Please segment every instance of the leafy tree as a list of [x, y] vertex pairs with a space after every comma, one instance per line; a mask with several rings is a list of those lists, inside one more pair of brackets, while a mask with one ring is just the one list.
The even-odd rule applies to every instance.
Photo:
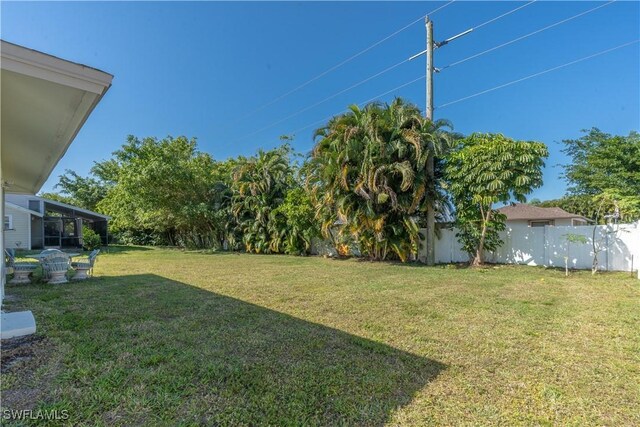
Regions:
[[525, 196], [534, 189], [542, 185], [542, 173], [543, 161], [548, 155], [547, 148], [543, 143], [513, 140], [500, 134], [487, 134], [475, 133], [460, 141], [458, 147], [449, 154], [446, 163], [446, 173], [448, 181], [448, 188], [452, 195], [456, 209], [456, 224], [460, 230], [457, 236], [464, 248], [470, 255], [472, 265], [482, 265], [484, 250], [494, 251], [502, 244], [498, 232], [504, 229], [505, 217], [494, 208], [497, 203], [507, 203], [514, 199], [520, 202], [526, 202]]
[[583, 216], [590, 219], [595, 220], [597, 205], [593, 204], [593, 199], [591, 195], [568, 195], [559, 199], [555, 199], [543, 201], [533, 201], [529, 202], [533, 205], [541, 207], [559, 207], [571, 213]]
[[565, 146], [563, 152], [573, 159], [571, 164], [564, 165], [565, 172], [564, 176], [570, 185], [569, 190], [571, 194], [587, 194], [596, 195], [608, 189], [618, 191], [621, 195], [636, 196], [640, 193], [640, 133], [632, 132], [627, 136], [613, 136], [593, 127], [590, 131], [583, 130], [586, 134], [579, 139], [562, 141]]
[[614, 212], [618, 209], [620, 213], [619, 222], [630, 222], [640, 219], [640, 197], [624, 196], [618, 192], [613, 190], [607, 190], [596, 195], [585, 194], [577, 195], [568, 195], [561, 198], [544, 201], [532, 204], [542, 207], [560, 207], [568, 212], [580, 215], [592, 220], [597, 224], [603, 224], [608, 222], [603, 213], [610, 214]]
[[424, 119], [417, 107], [398, 98], [390, 104], [371, 103], [362, 109], [352, 105], [349, 112], [331, 119], [327, 125], [316, 131], [317, 142], [305, 167], [307, 189], [316, 208], [322, 234], [328, 239], [337, 222], [344, 223], [339, 229], [340, 234], [347, 233], [355, 238], [362, 252], [374, 260], [384, 260], [392, 253], [404, 262], [417, 248], [419, 223], [429, 201], [433, 201], [442, 213], [446, 206], [446, 197], [436, 182], [428, 182], [425, 165], [429, 155], [444, 153], [453, 137], [444, 129], [452, 127], [447, 121], [442, 120], [434, 122]]
[[115, 231], [127, 232], [131, 236], [147, 242], [202, 248], [219, 247], [225, 239], [231, 195], [230, 189], [224, 181], [224, 174], [229, 172], [207, 154], [198, 151], [196, 141], [185, 137], [159, 139], [153, 138], [140, 139], [130, 136], [121, 149], [115, 152], [113, 159], [96, 165], [95, 169], [114, 183], [103, 200], [98, 204], [98, 208], [113, 217], [111, 224]]
[[562, 141], [565, 146], [564, 152], [571, 157], [572, 163], [564, 165], [564, 176], [570, 186], [568, 194], [562, 198], [540, 202], [535, 205], [543, 207], [560, 207], [569, 212], [581, 215], [601, 224], [606, 221], [602, 212], [609, 214], [618, 209], [620, 213], [619, 221], [630, 222], [640, 219], [640, 134], [632, 132], [627, 136], [615, 136], [602, 132], [596, 128], [591, 128], [581, 138]]
[[60, 189], [61, 193], [68, 196], [69, 199], [73, 204], [86, 209], [96, 211], [99, 202], [105, 198], [109, 187], [103, 182], [92, 177], [82, 177], [75, 172], [67, 169], [64, 174], [59, 177], [59, 181], [54, 188]]
[[310, 253], [312, 238], [319, 236], [319, 232], [315, 218], [315, 210], [312, 204], [310, 197], [302, 187], [296, 187], [288, 191], [283, 203], [272, 211], [270, 220], [271, 240], [271, 249], [275, 252], [283, 252], [289, 254], [301, 255]]
[[640, 134], [634, 131], [627, 136], [615, 136], [603, 132], [595, 127], [585, 132], [582, 138], [562, 141], [565, 146], [563, 152], [572, 158], [572, 163], [564, 165], [564, 176], [570, 186], [569, 191], [570, 195], [581, 197], [591, 209], [586, 209], [589, 218], [595, 219], [594, 206], [600, 206], [601, 200], [608, 200], [611, 209], [614, 201], [620, 210], [622, 219], [626, 221], [632, 221], [640, 218]]

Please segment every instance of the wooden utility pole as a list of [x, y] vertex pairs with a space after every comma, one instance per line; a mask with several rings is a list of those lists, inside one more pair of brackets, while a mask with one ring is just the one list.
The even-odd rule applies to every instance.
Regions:
[[[435, 176], [434, 169], [434, 158], [433, 151], [429, 150], [426, 167], [427, 180], [430, 191], [427, 192], [427, 225], [426, 248], [426, 264], [431, 266], [435, 264], [435, 209], [433, 197]], [[426, 103], [425, 114], [427, 119], [433, 121], [433, 73], [434, 69], [433, 60], [433, 50], [434, 46], [433, 35], [433, 23], [428, 16], [425, 17], [426, 35]]]

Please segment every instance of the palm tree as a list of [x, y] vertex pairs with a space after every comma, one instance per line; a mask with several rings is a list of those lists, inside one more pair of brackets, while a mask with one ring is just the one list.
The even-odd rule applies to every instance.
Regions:
[[348, 113], [335, 117], [324, 127], [315, 132], [316, 143], [307, 166], [307, 186], [316, 205], [324, 236], [329, 236], [331, 230], [338, 219], [345, 220], [346, 224], [339, 233], [351, 235], [359, 243], [361, 250], [374, 260], [385, 260], [389, 253], [393, 253], [404, 262], [416, 250], [418, 239], [418, 224], [429, 200], [437, 201], [436, 206], [445, 207], [444, 198], [437, 182], [430, 182], [426, 173], [427, 156], [443, 154], [450, 144], [451, 135], [443, 129], [452, 127], [445, 121], [432, 122], [422, 117], [417, 107], [398, 98], [390, 104], [371, 103], [361, 109], [352, 105]]
[[232, 212], [240, 230], [245, 248], [249, 252], [262, 253], [279, 252], [278, 245], [272, 244], [272, 235], [273, 231], [270, 227], [270, 220], [272, 216], [272, 211], [282, 204], [292, 183], [293, 177], [293, 171], [289, 161], [289, 155], [291, 150], [287, 144], [270, 151], [259, 150], [256, 156], [249, 158], [242, 159], [233, 174], [234, 194], [232, 198]]

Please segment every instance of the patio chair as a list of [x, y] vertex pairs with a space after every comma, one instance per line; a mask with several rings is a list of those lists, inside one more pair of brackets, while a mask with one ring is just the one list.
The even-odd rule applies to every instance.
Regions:
[[68, 282], [66, 275], [70, 267], [70, 258], [65, 252], [52, 252], [41, 258], [42, 265], [44, 274], [50, 284], [59, 284]]
[[[58, 249], [54, 249], [53, 248], [49, 249], [46, 249], [40, 252], [40, 262], [42, 262], [42, 260], [46, 255], [56, 253], [62, 253], [62, 251]], [[42, 277], [44, 281], [48, 281], [49, 279], [48, 272], [43, 268]]]
[[30, 275], [38, 268], [38, 264], [34, 262], [15, 262], [15, 251], [12, 249], [5, 249], [5, 253], [7, 260], [7, 267], [11, 268], [14, 276], [12, 280], [8, 282], [11, 284], [26, 284], [31, 282]]
[[94, 249], [89, 255], [86, 261], [82, 260], [77, 262], [74, 262], [70, 265], [75, 269], [76, 273], [71, 280], [84, 280], [88, 278], [93, 275], [93, 268], [97, 257], [100, 252], [100, 249]]

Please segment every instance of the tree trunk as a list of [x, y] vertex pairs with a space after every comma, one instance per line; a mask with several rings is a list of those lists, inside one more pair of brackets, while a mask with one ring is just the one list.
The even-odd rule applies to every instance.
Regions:
[[487, 230], [487, 225], [489, 221], [491, 213], [491, 206], [489, 206], [485, 217], [484, 212], [481, 207], [482, 221], [482, 227], [480, 239], [476, 251], [475, 256], [472, 263], [472, 266], [480, 266], [484, 264], [483, 255], [484, 243]]

